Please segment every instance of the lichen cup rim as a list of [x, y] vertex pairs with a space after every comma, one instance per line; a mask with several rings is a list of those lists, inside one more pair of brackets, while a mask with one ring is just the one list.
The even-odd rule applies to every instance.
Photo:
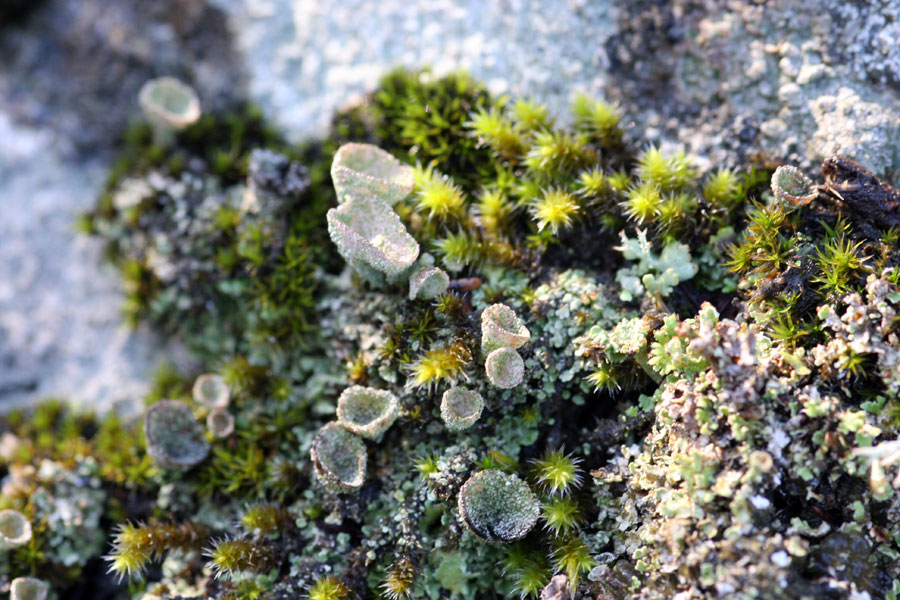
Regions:
[[[332, 421], [322, 426], [317, 433], [310, 448], [310, 455], [317, 478], [327, 487], [343, 492], [351, 492], [360, 488], [365, 481], [367, 456], [364, 442], [357, 436], [343, 427], [338, 421]], [[349, 461], [344, 465], [335, 465], [334, 457], [322, 452], [327, 449], [322, 447], [327, 441], [326, 436], [332, 436], [343, 437], [343, 442], [350, 447], [348, 453], [355, 461], [355, 473], [351, 479], [342, 478], [336, 471], [334, 467], [346, 467], [351, 466]]]
[[376, 200], [353, 198], [328, 211], [326, 217], [330, 237], [346, 261], [356, 268], [361, 264], [371, 270], [360, 273], [377, 281], [379, 275], [394, 283], [405, 275], [418, 257], [420, 250], [419, 244], [408, 232], [399, 217], [388, 205]]
[[[394, 423], [399, 413], [399, 399], [390, 391], [355, 385], [344, 390], [339, 397], [336, 411], [340, 424], [352, 433], [368, 439], [379, 439], [388, 428]], [[371, 412], [368, 408], [362, 405], [365, 400], [374, 398], [383, 402], [377, 414], [373, 414], [369, 420], [363, 422], [353, 416], [355, 412], [358, 417], [360, 410], [364, 413]]]
[[[210, 449], [209, 443], [206, 439], [201, 425], [195, 418], [189, 406], [184, 402], [176, 400], [162, 400], [149, 407], [144, 419], [144, 429], [147, 451], [151, 458], [163, 467], [175, 470], [185, 471], [206, 459]], [[173, 448], [183, 452], [177, 454], [172, 454], [173, 447], [166, 448], [159, 437], [164, 433], [172, 434], [172, 427], [177, 424], [181, 429], [180, 433], [194, 438], [189, 442], [182, 440]], [[167, 425], [155, 421], [159, 416], [159, 412], [165, 415], [166, 411], [170, 412], [169, 416], [172, 422]], [[157, 425], [164, 425], [163, 429], [157, 431]], [[182, 413], [176, 416], [175, 412]], [[171, 439], [177, 439], [174, 435]]]
[[224, 407], [216, 407], [211, 410], [207, 416], [206, 423], [208, 431], [216, 438], [224, 438], [229, 436], [234, 432], [235, 422], [234, 416]]
[[[48, 583], [40, 579], [29, 577], [18, 577], [11, 582], [10, 591], [10, 600], [45, 600], [48, 596], [50, 587]], [[32, 590], [24, 591], [19, 589], [23, 586], [31, 586]]]
[[426, 300], [435, 298], [439, 296], [447, 290], [449, 286], [449, 275], [441, 268], [432, 266], [428, 266], [416, 271], [410, 278], [409, 300], [421, 299]]
[[375, 195], [389, 205], [394, 205], [412, 192], [415, 183], [413, 169], [401, 162], [394, 156], [375, 145], [351, 142], [341, 146], [335, 154], [331, 169], [331, 174], [339, 202], [344, 202], [352, 198], [367, 194]]
[[[230, 389], [222, 376], [215, 373], [206, 373], [197, 377], [192, 388], [192, 396], [195, 401], [210, 408], [223, 408], [227, 407], [230, 401]], [[203, 393], [210, 383], [219, 388], [218, 393], [211, 400], [209, 394]]]
[[[488, 356], [485, 362], [485, 368], [489, 381], [496, 387], [503, 389], [510, 389], [515, 387], [520, 384], [524, 376], [524, 361], [517, 351], [510, 347], [505, 346], [492, 351]], [[500, 372], [497, 371], [498, 368], [503, 370]]]
[[771, 187], [773, 194], [781, 200], [796, 206], [804, 206], [808, 204], [818, 196], [818, 192], [810, 179], [796, 167], [789, 165], [780, 165], [774, 172], [771, 179]]
[[[457, 431], [465, 429], [472, 426], [480, 417], [484, 408], [484, 400], [478, 392], [457, 386], [446, 390], [442, 396], [440, 408], [442, 419], [447, 427], [452, 431]], [[468, 399], [473, 398], [477, 399], [474, 408], [467, 414], [459, 414], [453, 410], [459, 404], [454, 401], [461, 397]]]
[[509, 347], [516, 349], [527, 343], [532, 335], [522, 320], [511, 307], [502, 303], [495, 303], [485, 308], [481, 315], [482, 337], [482, 353], [487, 354], [501, 347]]
[[[179, 130], [189, 126], [197, 121], [202, 114], [199, 97], [191, 86], [174, 77], [164, 76], [147, 80], [142, 86], [139, 92], [138, 101], [147, 118], [156, 123], [167, 126], [174, 130]], [[171, 107], [166, 105], [176, 95], [180, 95], [179, 104], [184, 106], [183, 110], [177, 111]], [[158, 98], [160, 94], [169, 95], [163, 99]]]
[[12, 509], [0, 510], [0, 549], [4, 548], [14, 548], [25, 544], [31, 540], [32, 536], [32, 529], [31, 524], [27, 517], [19, 511]]

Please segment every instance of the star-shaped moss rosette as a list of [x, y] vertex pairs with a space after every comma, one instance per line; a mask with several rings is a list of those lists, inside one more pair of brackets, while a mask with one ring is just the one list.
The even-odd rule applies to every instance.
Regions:
[[325, 424], [319, 431], [313, 441], [310, 453], [316, 477], [325, 487], [337, 492], [351, 492], [360, 488], [365, 480], [367, 458], [365, 444], [360, 438], [343, 427], [338, 421]]
[[460, 387], [453, 387], [443, 393], [440, 409], [441, 417], [449, 431], [459, 431], [467, 429], [473, 425], [480, 417], [484, 408], [483, 398], [476, 392]]
[[32, 528], [30, 523], [26, 516], [18, 511], [10, 509], [0, 511], [0, 550], [13, 548], [21, 546], [29, 542], [32, 537]]
[[352, 198], [327, 212], [328, 231], [340, 254], [356, 272], [374, 285], [379, 286], [385, 283], [398, 283], [405, 278], [419, 254], [419, 245], [407, 231], [399, 217], [387, 203], [374, 196], [358, 198]]
[[187, 404], [181, 401], [163, 400], [151, 406], [147, 411], [144, 422], [144, 430], [148, 454], [160, 465], [169, 469], [185, 471], [203, 461], [209, 453], [210, 448], [202, 427]]
[[484, 309], [481, 316], [482, 332], [482, 352], [486, 356], [498, 348], [507, 347], [515, 349], [519, 348], [529, 340], [531, 334], [522, 321], [516, 314], [514, 310], [507, 305], [498, 303], [491, 305]]
[[392, 206], [410, 194], [414, 186], [413, 168], [403, 164], [389, 153], [372, 144], [349, 143], [341, 146], [335, 155], [331, 169], [331, 174], [338, 200], [340, 204], [354, 198], [376, 197]]
[[351, 432], [364, 438], [374, 440], [379, 440], [387, 429], [392, 425], [399, 415], [399, 399], [389, 391], [360, 386], [353, 386], [344, 390], [339, 398], [337, 406], [337, 414], [340, 424]]
[[471, 531], [484, 540], [497, 542], [512, 542], [523, 538], [533, 528], [540, 514], [540, 502], [527, 483], [515, 475], [498, 470], [487, 470], [478, 472], [471, 476], [462, 487], [459, 494], [458, 505], [461, 518]]

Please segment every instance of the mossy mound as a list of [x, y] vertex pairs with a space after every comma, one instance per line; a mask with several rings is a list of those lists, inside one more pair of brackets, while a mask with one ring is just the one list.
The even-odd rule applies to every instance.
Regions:
[[[18, 490], [95, 494], [100, 533], [107, 533], [107, 561], [117, 576], [145, 575], [143, 599], [197, 595], [219, 599], [537, 597], [552, 580], [580, 598], [659, 600], [683, 594], [698, 598], [896, 598], [900, 590], [896, 470], [900, 380], [899, 291], [891, 204], [897, 190], [836, 158], [812, 182], [816, 197], [797, 206], [769, 191], [771, 171], [751, 164], [741, 171], [698, 172], [689, 157], [642, 147], [620, 108], [580, 96], [573, 104], [573, 127], [559, 127], [540, 105], [491, 97], [467, 77], [393, 72], [366, 103], [336, 116], [330, 138], [298, 149], [283, 146], [253, 114], [242, 113], [243, 126], [215, 114], [212, 129], [182, 132], [173, 146], [156, 150], [138, 135], [89, 224], [106, 239], [132, 290], [131, 313], [184, 338], [228, 388], [234, 431], [213, 439], [209, 457], [183, 474], [160, 470], [148, 459], [138, 428], [68, 414], [56, 403], [10, 418], [3, 430], [14, 436], [1, 464]], [[402, 230], [422, 249], [413, 264], [372, 285], [360, 264], [345, 265], [326, 230], [326, 212], [338, 202], [330, 186], [331, 156], [342, 142], [376, 143], [415, 169], [413, 193], [389, 203], [379, 198], [386, 185], [361, 186], [394, 229], [366, 232], [371, 245], [384, 251], [386, 237]], [[70, 585], [99, 562], [100, 547], [86, 545], [67, 572], [61, 550], [75, 531], [49, 521], [40, 496], [19, 491], [4, 503], [34, 518], [35, 550], [0, 563], [13, 576], [45, 571], [57, 586]], [[390, 400], [390, 425], [364, 440], [346, 430], [337, 402], [346, 389], [374, 389]], [[199, 424], [211, 409], [190, 396], [194, 380], [168, 372], [146, 401], [183, 400]], [[479, 398], [477, 418], [450, 429], [441, 410], [441, 397], [458, 385]], [[492, 384], [484, 366], [491, 351], [517, 355], [522, 379], [509, 389]], [[449, 274], [445, 291], [432, 299], [408, 292], [411, 275], [438, 267]], [[515, 481], [512, 495], [490, 485]], [[68, 491], [79, 474], [92, 482]]]

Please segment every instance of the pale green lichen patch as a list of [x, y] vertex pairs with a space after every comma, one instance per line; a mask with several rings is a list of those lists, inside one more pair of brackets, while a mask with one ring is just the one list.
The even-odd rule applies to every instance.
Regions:
[[675, 286], [692, 278], [697, 273], [698, 267], [692, 262], [689, 247], [682, 242], [667, 242], [660, 253], [653, 252], [652, 247], [646, 236], [646, 230], [637, 230], [637, 238], [629, 238], [624, 231], [620, 233], [621, 245], [617, 248], [628, 261], [638, 261], [633, 265], [619, 270], [616, 274], [616, 279], [622, 289], [620, 296], [621, 300], [630, 301], [640, 297], [646, 292], [661, 297], [665, 297], [671, 294]]
[[486, 470], [474, 474], [466, 481], [459, 493], [458, 506], [461, 518], [473, 533], [486, 540], [501, 542], [510, 542], [523, 538], [534, 526], [540, 514], [540, 504], [536, 496], [525, 482], [516, 476], [497, 470]]

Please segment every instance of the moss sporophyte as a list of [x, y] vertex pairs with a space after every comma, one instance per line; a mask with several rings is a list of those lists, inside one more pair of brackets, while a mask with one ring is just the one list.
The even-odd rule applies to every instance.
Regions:
[[0, 578], [22, 591], [36, 574], [62, 596], [93, 573], [105, 551], [113, 580], [147, 578], [118, 597], [205, 597], [220, 600], [403, 598], [556, 597], [661, 600], [688, 593], [699, 599], [899, 598], [900, 580], [895, 512], [900, 431], [900, 239], [896, 189], [850, 159], [830, 156], [819, 173], [757, 164], [711, 165], [642, 141], [626, 107], [578, 95], [568, 121], [533, 101], [494, 97], [468, 76], [397, 71], [386, 76], [365, 102], [335, 115], [331, 135], [298, 147], [287, 145], [252, 106], [212, 108], [160, 145], [147, 123], [132, 129], [87, 229], [104, 239], [126, 282], [128, 314], [184, 341], [198, 362], [194, 373], [163, 369], [149, 388], [143, 422], [80, 414], [59, 401], [8, 414], [0, 424]]

